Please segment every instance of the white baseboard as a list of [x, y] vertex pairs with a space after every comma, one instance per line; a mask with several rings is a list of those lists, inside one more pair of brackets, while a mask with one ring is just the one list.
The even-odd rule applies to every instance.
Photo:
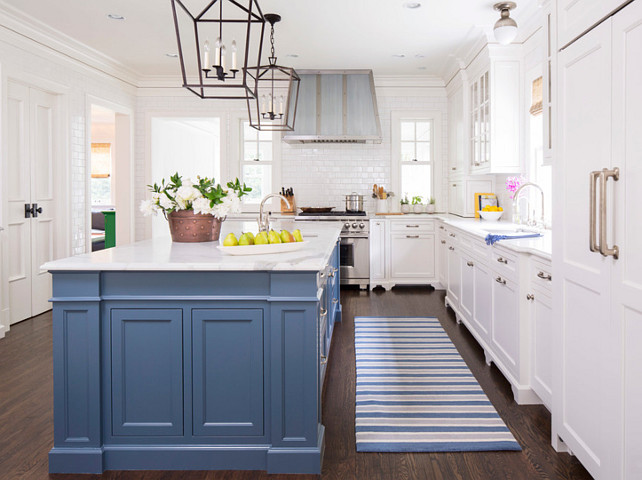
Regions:
[[9, 331], [9, 314], [10, 310], [11, 309], [7, 308], [5, 309], [0, 311], [0, 339], [4, 338], [5, 334]]

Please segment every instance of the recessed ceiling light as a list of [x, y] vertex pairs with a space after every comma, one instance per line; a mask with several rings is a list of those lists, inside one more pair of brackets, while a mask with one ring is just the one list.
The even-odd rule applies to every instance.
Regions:
[[410, 9], [416, 9], [421, 7], [421, 3], [417, 2], [407, 2], [403, 4], [404, 7]]
[[406, 55], [404, 54], [393, 54], [392, 56], [396, 58], [405, 58]]
[[125, 20], [125, 17], [121, 15], [117, 14], [108, 14], [107, 17], [113, 20]]
[[297, 58], [300, 56], [297, 54], [287, 54], [286, 57], [293, 58]]
[[428, 68], [424, 66], [421, 66], [417, 68], [420, 70], [425, 70]]
[[174, 53], [165, 53], [165, 56], [172, 58], [177, 58], [178, 56], [178, 54]]
[[416, 53], [415, 58], [423, 58], [426, 56], [422, 54], [417, 54]]

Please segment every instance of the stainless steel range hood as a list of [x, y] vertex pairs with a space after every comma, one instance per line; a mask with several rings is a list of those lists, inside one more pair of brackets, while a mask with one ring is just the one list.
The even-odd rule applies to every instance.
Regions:
[[381, 143], [382, 139], [380, 122], [375, 92], [372, 70], [297, 70], [301, 79], [296, 117], [295, 130], [284, 135], [283, 140], [290, 144], [313, 143]]

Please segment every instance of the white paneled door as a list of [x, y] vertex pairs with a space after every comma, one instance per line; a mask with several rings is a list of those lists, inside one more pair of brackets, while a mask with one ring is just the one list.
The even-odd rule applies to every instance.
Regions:
[[54, 199], [55, 157], [57, 149], [55, 136], [56, 120], [56, 96], [16, 82], [8, 82], [7, 118], [8, 176], [8, 232], [9, 264], [8, 280], [9, 284], [10, 324], [15, 323], [50, 309], [48, 300], [51, 296], [51, 278], [48, 272], [41, 270], [41, 265], [54, 258], [54, 244], [56, 237], [56, 215]]

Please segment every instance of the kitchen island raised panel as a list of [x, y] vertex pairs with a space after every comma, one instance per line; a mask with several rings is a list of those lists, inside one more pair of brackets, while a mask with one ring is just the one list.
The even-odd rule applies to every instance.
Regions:
[[[100, 473], [106, 470], [197, 470], [220, 469], [266, 470], [270, 473], [320, 473], [324, 446], [324, 428], [321, 422], [321, 389], [334, 323], [341, 318], [338, 259], [339, 225], [315, 224], [302, 232], [308, 243], [302, 250], [285, 254], [236, 257], [222, 255], [214, 241], [206, 244], [174, 244], [168, 239], [157, 239], [53, 262], [45, 266], [53, 274], [54, 446], [49, 455], [51, 473]], [[239, 232], [243, 226], [225, 225]]]

